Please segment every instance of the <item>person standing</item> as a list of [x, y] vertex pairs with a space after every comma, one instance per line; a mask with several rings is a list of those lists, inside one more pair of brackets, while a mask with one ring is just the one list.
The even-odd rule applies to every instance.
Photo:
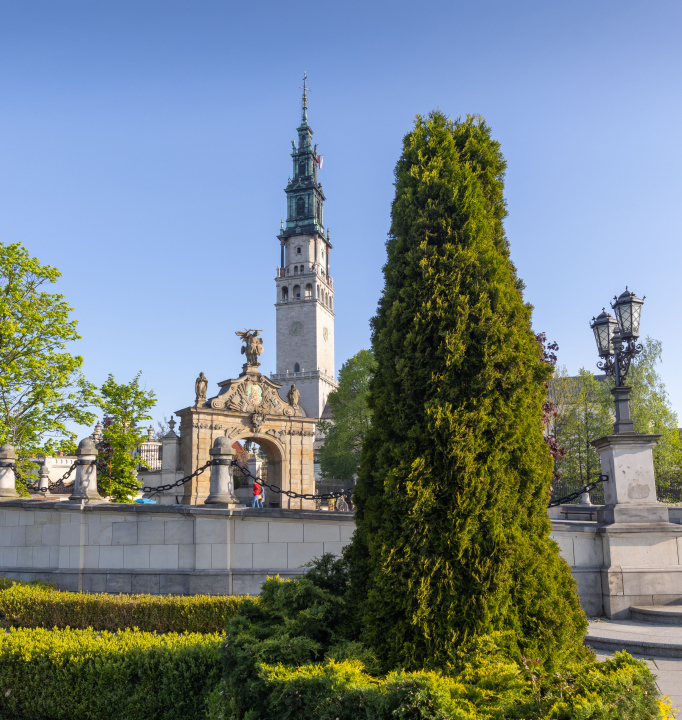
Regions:
[[263, 506], [261, 499], [261, 487], [257, 480], [254, 480], [253, 487], [253, 498], [252, 507], [256, 508], [260, 507], [261, 509]]

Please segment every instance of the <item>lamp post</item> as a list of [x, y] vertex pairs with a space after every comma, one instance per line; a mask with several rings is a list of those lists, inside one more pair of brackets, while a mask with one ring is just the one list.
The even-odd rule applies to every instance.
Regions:
[[645, 298], [639, 298], [627, 289], [619, 296], [614, 298], [615, 302], [611, 306], [615, 313], [616, 319], [604, 310], [597, 317], [592, 319], [591, 326], [594, 333], [599, 356], [603, 359], [596, 365], [609, 376], [613, 378], [615, 385], [611, 392], [614, 397], [616, 419], [614, 425], [614, 434], [634, 433], [634, 427], [630, 416], [629, 401], [630, 386], [625, 383], [632, 359], [642, 351], [642, 345], [637, 343], [641, 313], [641, 308]]

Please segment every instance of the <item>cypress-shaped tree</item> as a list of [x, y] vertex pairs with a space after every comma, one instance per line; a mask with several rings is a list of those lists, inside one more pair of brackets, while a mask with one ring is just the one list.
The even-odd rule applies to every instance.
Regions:
[[404, 149], [395, 169], [396, 187], [384, 274], [385, 286], [372, 327], [377, 370], [369, 393], [374, 422], [364, 444], [355, 496], [357, 531], [346, 553], [351, 565], [351, 597], [359, 608], [365, 641], [377, 652], [385, 668], [448, 668], [463, 640], [494, 631], [513, 631], [529, 657], [542, 659], [548, 669], [563, 667], [582, 654], [581, 643], [586, 624], [569, 569], [551, 538], [546, 508], [553, 472], [549, 449], [543, 438], [542, 407], [551, 370], [531, 328], [531, 308], [522, 298], [523, 285], [511, 261], [503, 227], [506, 205], [503, 195], [504, 159], [485, 122], [477, 116], [454, 122], [438, 111], [420, 118], [404, 140]]

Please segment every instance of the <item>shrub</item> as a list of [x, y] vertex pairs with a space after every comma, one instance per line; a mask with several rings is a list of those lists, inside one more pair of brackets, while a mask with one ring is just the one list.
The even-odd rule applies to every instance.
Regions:
[[647, 665], [622, 652], [612, 660], [599, 664], [588, 650], [569, 663], [568, 673], [545, 672], [541, 660], [525, 657], [517, 636], [511, 631], [472, 638], [459, 647], [447, 672], [398, 670], [383, 676], [375, 654], [347, 631], [350, 609], [346, 591], [346, 565], [327, 556], [314, 562], [306, 578], [290, 581], [268, 578], [258, 602], [244, 601], [237, 616], [228, 623], [223, 651], [225, 676], [208, 701], [210, 720], [282, 720], [347, 720], [363, 718], [374, 720], [502, 720], [656, 720], [660, 719], [655, 683]]
[[91, 720], [165, 720], [176, 719], [191, 720], [205, 717], [207, 695], [218, 683], [220, 671], [220, 635], [174, 634], [159, 635], [126, 629], [116, 634], [87, 630], [12, 629], [0, 637], [0, 718]]
[[196, 632], [203, 633], [222, 632], [230, 618], [234, 617], [244, 598], [236, 596], [195, 596], [117, 595], [64, 592], [56, 590], [52, 585], [40, 583], [14, 583], [0, 592], [0, 623], [6, 627], [13, 626], [32, 628], [71, 628], [103, 630], [114, 632], [123, 628], [135, 628], [151, 632]]
[[[361, 662], [352, 660], [340, 662], [330, 659], [318, 664], [311, 663], [295, 667], [284, 664], [259, 664], [253, 678], [251, 699], [245, 705], [238, 689], [227, 680], [221, 681], [207, 700], [209, 720], [236, 718], [247, 720], [356, 720], [363, 718], [374, 720], [545, 720], [657, 720], [661, 717], [654, 680], [646, 664], [623, 653], [604, 663], [589, 660], [571, 677], [556, 675], [539, 679], [504, 653], [504, 637], [492, 636], [478, 641], [478, 652], [469, 655], [460, 673], [448, 675], [436, 671], [394, 672], [381, 679], [366, 673]], [[501, 647], [494, 643], [501, 639]]]

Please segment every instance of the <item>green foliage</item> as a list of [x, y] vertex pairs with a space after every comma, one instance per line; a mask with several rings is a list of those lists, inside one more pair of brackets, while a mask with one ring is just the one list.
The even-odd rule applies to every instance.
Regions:
[[656, 434], [660, 434], [661, 438], [653, 450], [654, 465], [657, 482], [662, 485], [669, 485], [671, 477], [679, 474], [682, 469], [682, 441], [678, 427], [678, 417], [671, 407], [666, 388], [657, 370], [658, 363], [662, 361], [662, 343], [648, 336], [643, 342], [643, 352], [635, 358], [628, 374], [627, 382], [632, 388], [630, 399], [631, 411], [635, 432]]
[[[309, 579], [291, 582], [268, 580], [267, 614], [258, 615], [246, 604], [228, 627], [224, 651], [227, 673], [208, 699], [209, 720], [241, 719], [246, 720], [356, 720], [361, 717], [373, 720], [490, 720], [504, 718], [522, 720], [583, 720], [592, 719], [651, 720], [657, 717], [657, 694], [652, 675], [646, 664], [622, 653], [606, 663], [596, 663], [592, 657], [571, 666], [571, 675], [537, 675], [538, 662], [522, 657], [513, 634], [494, 634], [465, 644], [458, 653], [450, 673], [394, 671], [379, 677], [373, 669], [377, 661], [360, 642], [339, 640], [332, 632], [325, 641], [319, 632], [320, 617], [330, 618], [322, 608], [329, 607], [327, 592], [316, 592]], [[312, 616], [316, 630], [306, 631]], [[277, 622], [286, 627], [278, 630]]]
[[102, 720], [197, 719], [205, 717], [207, 694], [219, 683], [221, 636], [169, 633], [164, 636], [125, 629], [114, 634], [89, 630], [12, 629], [0, 636], [0, 717], [42, 720]]
[[99, 456], [111, 477], [102, 477], [100, 482], [115, 502], [131, 502], [138, 493], [126, 487], [122, 483], [142, 484], [137, 477], [137, 466], [145, 463], [141, 458], [133, 456], [134, 450], [147, 439], [146, 431], [141, 428], [140, 423], [151, 418], [149, 411], [156, 403], [156, 397], [153, 391], [147, 391], [140, 387], [140, 372], [128, 383], [116, 383], [111, 373], [100, 389], [101, 397], [99, 404], [105, 415], [103, 426], [103, 441]]
[[160, 633], [177, 632], [211, 633], [223, 631], [228, 621], [235, 616], [243, 601], [240, 596], [181, 596], [89, 594], [57, 591], [54, 586], [42, 583], [21, 583], [4, 580], [0, 588], [0, 626], [32, 628], [63, 628], [104, 630], [114, 632], [126, 628]]
[[598, 454], [590, 441], [613, 432], [613, 419], [609, 411], [613, 405], [607, 384], [596, 379], [592, 373], [581, 367], [578, 377], [571, 377], [567, 375], [565, 368], [557, 368], [549, 386], [549, 398], [555, 409], [556, 415], [552, 420], [549, 431], [566, 451], [565, 457], [556, 462], [556, 471], [563, 482], [572, 485], [584, 484], [594, 480], [602, 473]]
[[551, 370], [531, 329], [531, 307], [523, 302], [522, 285], [510, 260], [502, 223], [506, 210], [503, 189], [504, 160], [483, 119], [472, 117], [454, 123], [438, 111], [426, 118], [418, 117], [413, 131], [404, 138], [403, 153], [396, 166], [396, 191], [384, 270], [385, 288], [372, 324], [376, 372], [370, 384], [369, 405], [374, 415], [363, 448], [355, 495], [357, 529], [347, 555], [351, 563], [352, 605], [361, 608], [363, 639], [378, 655], [384, 670], [402, 667], [412, 670], [450, 668], [458, 648], [467, 639], [501, 630], [513, 631], [527, 654], [541, 658], [547, 669], [564, 667], [572, 657], [580, 656], [586, 623], [569, 569], [550, 537], [546, 507], [553, 469], [547, 443], [543, 440], [542, 407]]
[[95, 416], [85, 409], [96, 399], [95, 388], [85, 380], [80, 371], [84, 359], [66, 352], [67, 344], [79, 339], [75, 321], [69, 318], [71, 310], [62, 295], [43, 292], [42, 286], [56, 283], [61, 274], [57, 269], [42, 265], [36, 258], [32, 258], [21, 244], [0, 244], [0, 444], [9, 443], [15, 447], [23, 475], [30, 469], [25, 460], [39, 454], [49, 454], [59, 450], [74, 451], [74, 435], [67, 430], [66, 423], [91, 424]]
[[371, 423], [371, 414], [367, 402], [369, 383], [376, 365], [372, 351], [362, 350], [343, 364], [339, 373], [339, 387], [327, 397], [334, 422], [324, 421], [319, 422], [319, 428], [326, 440], [320, 451], [321, 474], [323, 478], [351, 480], [357, 471], [362, 445]]
[[[591, 372], [582, 367], [577, 377], [568, 376], [565, 368], [557, 368], [550, 383], [549, 398], [556, 410], [549, 432], [554, 435], [558, 443], [566, 449], [566, 457], [557, 463], [557, 472], [566, 484], [577, 485], [591, 480], [600, 473], [598, 454], [590, 442], [613, 432], [614, 408], [611, 392], [613, 380], [597, 381]], [[632, 362], [627, 381], [631, 387], [630, 406], [635, 431], [641, 433], [660, 434], [661, 438], [653, 450], [657, 485], [669, 486], [672, 479], [679, 475], [682, 465], [682, 446], [677, 415], [671, 408], [666, 389], [656, 368], [662, 357], [662, 344], [648, 336], [643, 342], [643, 352]]]

